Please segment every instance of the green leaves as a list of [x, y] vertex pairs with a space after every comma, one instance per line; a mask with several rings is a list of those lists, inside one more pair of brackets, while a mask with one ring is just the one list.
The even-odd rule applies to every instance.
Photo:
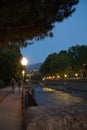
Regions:
[[[16, 43], [17, 40], [20, 44], [20, 45], [27, 39], [31, 40], [35, 38], [36, 39], [43, 39], [47, 36], [54, 36], [50, 34], [52, 34], [52, 30], [55, 22], [61, 22], [65, 19], [69, 17], [75, 10], [75, 5], [78, 4], [79, 0], [43, 0], [45, 1], [40, 0], [34, 1], [36, 0], [11, 0], [5, 1], [7, 0], [1, 0], [0, 3], [0, 44], [4, 44], [8, 42], [9, 41]], [[20, 41], [22, 42], [19, 42]]]
[[20, 75], [20, 74], [22, 70], [21, 63], [20, 65], [21, 56], [22, 56], [19, 49], [10, 47], [11, 46], [7, 46], [0, 48], [0, 79], [6, 83], [10, 81], [8, 80], [11, 80], [12, 77], [17, 78], [18, 74]]
[[81, 45], [75, 45], [77, 46], [73, 46], [68, 49], [68, 51], [63, 51], [65, 50], [60, 51], [57, 55], [57, 53], [50, 54], [46, 59], [42, 65], [40, 69], [41, 74], [44, 76], [54, 75], [57, 74], [65, 76], [63, 75], [66, 74], [70, 77], [72, 77], [76, 74], [74, 73], [78, 73], [79, 77], [83, 77], [81, 78], [87, 77], [87, 46], [83, 45], [79, 46]]

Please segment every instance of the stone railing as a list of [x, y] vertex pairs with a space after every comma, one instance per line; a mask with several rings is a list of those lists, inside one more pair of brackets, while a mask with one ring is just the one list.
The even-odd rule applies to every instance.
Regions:
[[24, 130], [87, 130], [87, 104], [83, 105], [81, 105], [75, 104], [77, 105], [67, 106], [57, 106], [49, 107], [43, 106], [33, 107], [29, 107], [24, 113], [24, 117], [23, 122]]
[[31, 106], [37, 106], [37, 104], [33, 97], [33, 90], [32, 86], [26, 85], [25, 85], [24, 89], [23, 87], [22, 98], [23, 110], [26, 109]]

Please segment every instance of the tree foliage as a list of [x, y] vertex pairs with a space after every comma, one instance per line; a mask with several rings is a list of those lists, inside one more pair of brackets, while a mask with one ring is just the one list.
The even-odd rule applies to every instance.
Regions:
[[35, 73], [31, 76], [30, 80], [33, 81], [40, 81], [42, 78], [40, 73], [38, 72], [33, 72]]
[[58, 73], [60, 75], [64, 75], [65, 73], [70, 76], [72, 77], [74, 73], [75, 74], [77, 71], [81, 77], [87, 77], [87, 46], [83, 45], [79, 46], [81, 45], [75, 45], [77, 46], [73, 46], [68, 49], [68, 51], [63, 50], [58, 53], [54, 53], [49, 55], [46, 59], [42, 65], [40, 69], [41, 74], [44, 76], [53, 75]]
[[40, 69], [40, 73], [41, 71], [42, 75], [46, 76], [44, 75], [53, 75], [59, 73], [60, 74], [61, 73], [65, 73], [66, 69], [69, 68], [70, 64], [69, 60], [70, 62], [68, 55], [67, 56], [67, 51], [61, 51], [61, 52], [57, 54], [58, 53], [54, 53], [48, 56], [45, 61], [42, 65]]
[[22, 56], [19, 49], [18, 48], [14, 48], [9, 46], [5, 46], [1, 48], [0, 49], [0, 80], [5, 81], [3, 82], [8, 83], [11, 79], [11, 78], [15, 77], [13, 78], [18, 78], [19, 77], [22, 70], [22, 65], [21, 67], [20, 61]]
[[24, 41], [27, 39], [31, 40], [35, 38], [35, 39], [39, 40], [40, 39], [44, 39], [45, 36], [49, 36], [52, 37], [53, 35], [51, 31], [52, 31], [55, 22], [61, 22], [65, 19], [69, 17], [75, 10], [75, 5], [78, 4], [79, 0], [0, 0], [0, 45], [3, 44], [7, 43], [8, 41], [15, 42], [15, 44], [17, 44], [21, 46], [26, 46], [28, 42]]
[[87, 46], [83, 45], [79, 46], [81, 45], [75, 45], [77, 46], [73, 46], [69, 48], [68, 53], [69, 56], [71, 61], [71, 67], [73, 71], [80, 71], [81, 72], [82, 70], [83, 76], [85, 76], [87, 72], [87, 67], [86, 69], [87, 63]]

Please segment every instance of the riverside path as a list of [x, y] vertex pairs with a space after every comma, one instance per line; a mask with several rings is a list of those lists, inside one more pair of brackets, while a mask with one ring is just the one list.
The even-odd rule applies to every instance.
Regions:
[[0, 130], [22, 130], [22, 101], [21, 97], [22, 97], [21, 93], [19, 93], [17, 88], [16, 87], [15, 93], [12, 93], [10, 89], [8, 88], [4, 89], [0, 89], [0, 96], [3, 96], [5, 93], [5, 99], [4, 97], [2, 101], [1, 99], [0, 106]]

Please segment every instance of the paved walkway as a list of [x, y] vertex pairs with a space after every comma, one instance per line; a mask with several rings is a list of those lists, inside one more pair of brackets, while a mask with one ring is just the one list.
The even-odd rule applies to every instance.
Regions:
[[[6, 98], [1, 101], [0, 104], [0, 130], [22, 130], [22, 102], [21, 97], [22, 99], [22, 93], [19, 93], [17, 87], [15, 93], [10, 92]], [[2, 90], [5, 91], [7, 90]]]

